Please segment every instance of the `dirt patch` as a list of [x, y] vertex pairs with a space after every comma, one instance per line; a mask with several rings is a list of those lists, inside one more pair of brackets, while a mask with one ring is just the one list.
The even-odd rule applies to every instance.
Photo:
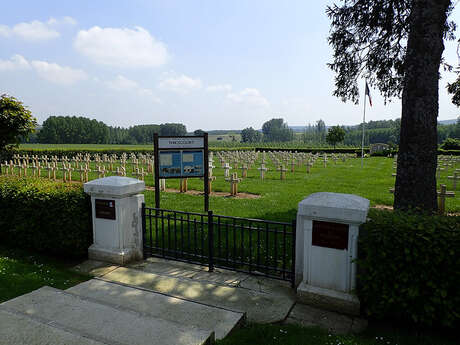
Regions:
[[[383, 205], [375, 205], [370, 208], [372, 208], [376, 209], [385, 210], [393, 211], [393, 206]], [[445, 214], [448, 216], [460, 216], [460, 213], [458, 212], [454, 213], [449, 213]]]
[[391, 210], [391, 211], [393, 210], [393, 206], [383, 205], [375, 205], [371, 207], [371, 208], [383, 210]]
[[[239, 192], [237, 196], [233, 196], [229, 193], [223, 192], [217, 192], [213, 191], [208, 195], [215, 197], [222, 197], [240, 199], [257, 199], [261, 197], [261, 195], [248, 193], [240, 192]], [[189, 190], [186, 192], [181, 194], [194, 195], [204, 195], [204, 192], [196, 190]], [[180, 189], [166, 188], [166, 192], [173, 193], [180, 193]], [[146, 190], [150, 190], [153, 191], [156, 189], [153, 187], [146, 187]]]

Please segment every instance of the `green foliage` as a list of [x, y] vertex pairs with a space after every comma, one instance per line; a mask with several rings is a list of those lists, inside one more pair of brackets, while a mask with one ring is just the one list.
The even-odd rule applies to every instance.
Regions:
[[194, 135], [197, 136], [202, 136], [206, 133], [201, 129], [198, 129], [194, 131]]
[[253, 129], [252, 127], [248, 127], [248, 128], [243, 129], [241, 133], [241, 141], [244, 143], [256, 143], [262, 141], [262, 133]]
[[35, 140], [40, 143], [65, 144], [140, 144], [153, 143], [153, 137], [155, 133], [166, 136], [182, 136], [187, 134], [186, 128], [183, 124], [173, 123], [169, 123], [158, 125], [154, 124], [146, 125], [138, 125], [128, 128], [114, 127], [108, 126], [104, 123], [96, 120], [83, 117], [57, 116], [50, 116], [44, 123]]
[[447, 138], [442, 144], [440, 147], [441, 149], [446, 150], [460, 150], [460, 139]]
[[263, 136], [263, 140], [267, 142], [285, 142], [293, 140], [294, 136], [293, 132], [284, 121], [281, 117], [277, 119], [272, 119], [264, 123], [262, 127]]
[[326, 141], [335, 148], [336, 144], [343, 141], [345, 136], [345, 130], [339, 126], [334, 126], [329, 129], [327, 134], [326, 137]]
[[187, 132], [185, 125], [178, 123], [168, 123], [164, 124], [160, 124], [160, 135], [163, 136], [184, 136], [188, 133]]
[[46, 120], [44, 122], [42, 128], [38, 134], [38, 141], [41, 143], [54, 143], [58, 144], [63, 143], [86, 144], [92, 143], [97, 144], [109, 143], [109, 130], [107, 125], [94, 119], [93, 120], [83, 117], [77, 117], [51, 116]]
[[460, 246], [460, 216], [437, 216], [373, 210], [369, 216], [369, 220], [361, 226], [359, 245], [360, 253], [358, 261], [359, 268], [358, 279], [358, 295], [368, 315], [379, 319], [386, 318], [414, 323], [420, 326], [445, 326], [452, 327], [460, 325], [460, 296], [458, 288], [460, 284], [460, 258], [457, 253]]
[[452, 94], [452, 103], [459, 107], [460, 107], [460, 73], [459, 76], [456, 81], [452, 83], [448, 83], [447, 86], [448, 93]]
[[4, 94], [0, 96], [0, 151], [11, 148], [18, 145], [22, 137], [24, 138], [34, 131], [37, 124], [35, 118], [33, 118], [32, 113], [19, 101], [15, 98]]
[[0, 181], [0, 243], [12, 243], [19, 248], [25, 248], [70, 257], [77, 257], [86, 256], [88, 248], [92, 242], [92, 230], [90, 198], [83, 191], [81, 185], [69, 185], [38, 178], [30, 178], [24, 179], [8, 176], [1, 176]]

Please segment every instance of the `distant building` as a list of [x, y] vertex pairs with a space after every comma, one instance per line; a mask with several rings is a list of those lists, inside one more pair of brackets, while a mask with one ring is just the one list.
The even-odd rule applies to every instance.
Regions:
[[370, 155], [371, 155], [378, 152], [384, 152], [390, 149], [388, 144], [380, 143], [373, 143], [375, 144], [370, 144]]

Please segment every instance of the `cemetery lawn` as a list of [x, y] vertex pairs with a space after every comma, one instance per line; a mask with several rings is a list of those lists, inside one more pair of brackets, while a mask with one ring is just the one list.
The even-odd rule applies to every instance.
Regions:
[[71, 271], [70, 268], [78, 263], [63, 262], [56, 259], [22, 250], [9, 248], [0, 245], [0, 303], [37, 289], [45, 285], [60, 289], [65, 289], [87, 280], [91, 279], [91, 276]]
[[[238, 184], [238, 193], [247, 193], [246, 198], [229, 196], [230, 192], [230, 183], [225, 180], [224, 170], [215, 154], [213, 174], [216, 178], [212, 185], [212, 191], [222, 193], [226, 196], [210, 196], [210, 209], [216, 214], [280, 221], [290, 221], [295, 218], [297, 210], [297, 204], [310, 194], [318, 192], [329, 192], [354, 194], [369, 199], [372, 207], [392, 207], [394, 196], [388, 190], [394, 187], [395, 179], [392, 175], [395, 171], [392, 158], [380, 157], [365, 158], [363, 168], [361, 168], [361, 158], [349, 158], [343, 163], [339, 158], [335, 163], [330, 156], [325, 168], [322, 157], [318, 158], [308, 174], [305, 165], [295, 167], [295, 171], [291, 172], [291, 166], [287, 165], [286, 180], [281, 180], [276, 166], [270, 161], [265, 165], [269, 169], [265, 174], [265, 179], [261, 180], [260, 176], [261, 156], [247, 173], [247, 177]], [[161, 208], [175, 210], [194, 212], [203, 212], [203, 196], [198, 193], [203, 191], [203, 181], [197, 178], [188, 178], [188, 188], [191, 193], [184, 194], [178, 193], [180, 179], [167, 179], [166, 184], [167, 192], [161, 192]], [[448, 213], [460, 213], [460, 182], [453, 190], [453, 182], [447, 178], [453, 173], [453, 167], [446, 171], [441, 171], [436, 183], [439, 191], [441, 184], [445, 184], [448, 191], [455, 191], [455, 197], [446, 199], [446, 208]], [[152, 189], [154, 182], [153, 174], [150, 172], [144, 177], [147, 188], [145, 192], [145, 199], [147, 207], [154, 207], [155, 193]], [[89, 181], [99, 178], [94, 160], [90, 165]], [[134, 165], [130, 159], [126, 165], [127, 177], [138, 177], [132, 173]], [[115, 175], [117, 167], [121, 167], [120, 160], [113, 163], [113, 172], [107, 172], [106, 176]], [[234, 164], [229, 174], [237, 172], [238, 178], [242, 176], [241, 162], [236, 170]], [[76, 183], [81, 179], [78, 171], [74, 170], [72, 174], [72, 180]], [[56, 173], [57, 180], [62, 180], [63, 172], [61, 168]], [[49, 171], [42, 170], [41, 176], [47, 179]], [[143, 168], [147, 173], [147, 165], [139, 164], [139, 168]], [[70, 145], [55, 144], [62, 149]], [[33, 175], [33, 171], [29, 166], [28, 176]], [[109, 170], [109, 162], [103, 165]]]
[[[345, 162], [339, 161], [335, 164], [331, 159], [324, 168], [322, 160], [318, 159], [308, 175], [305, 166], [296, 166], [294, 174], [289, 170], [286, 174], [286, 180], [280, 180], [280, 173], [272, 163], [266, 165], [269, 169], [265, 176], [265, 180], [261, 180], [259, 171], [260, 163], [256, 163], [238, 186], [238, 192], [256, 194], [259, 198], [241, 198], [214, 196], [210, 196], [210, 209], [216, 214], [280, 221], [292, 221], [296, 216], [298, 203], [312, 193], [321, 192], [330, 192], [355, 194], [369, 199], [372, 207], [392, 207], [394, 196], [388, 190], [394, 186], [395, 181], [393, 165], [393, 159], [381, 157], [373, 157], [364, 159], [364, 168], [361, 168], [361, 159], [353, 158]], [[161, 208], [194, 212], [203, 212], [203, 196], [177, 193], [161, 192]], [[224, 178], [224, 169], [215, 161], [216, 168], [212, 172], [217, 178], [212, 185], [212, 191], [230, 193], [230, 184]], [[456, 197], [446, 199], [446, 208], [449, 213], [460, 213], [460, 182], [455, 191]], [[441, 183], [446, 184], [449, 191], [453, 190], [452, 182], [446, 178], [453, 173], [442, 171], [438, 180], [438, 190]], [[203, 181], [199, 179], [188, 179], [188, 189], [203, 191]], [[147, 207], [154, 207], [154, 199], [155, 191], [148, 190], [144, 193]], [[179, 189], [179, 179], [167, 180], [166, 187], [170, 188]], [[150, 174], [145, 180], [147, 185], [153, 186], [153, 178]], [[240, 178], [242, 169], [231, 169], [230, 173], [237, 171]]]
[[325, 331], [314, 327], [303, 327], [295, 325], [266, 325], [252, 324], [235, 331], [224, 339], [216, 342], [216, 345], [321, 345], [442, 345], [453, 345], [457, 343], [453, 339], [445, 339], [438, 336], [422, 336], [409, 335], [408, 332], [379, 332], [369, 329], [363, 334], [359, 335], [332, 335]]

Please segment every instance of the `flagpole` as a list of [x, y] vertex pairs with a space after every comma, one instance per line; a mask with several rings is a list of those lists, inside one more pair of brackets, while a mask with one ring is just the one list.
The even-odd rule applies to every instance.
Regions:
[[363, 115], [362, 132], [362, 149], [361, 151], [362, 155], [361, 164], [361, 168], [363, 168], [364, 154], [364, 148], [365, 130], [365, 123], [366, 105], [366, 88], [367, 82], [365, 79], [365, 83], [364, 102], [364, 111]]

